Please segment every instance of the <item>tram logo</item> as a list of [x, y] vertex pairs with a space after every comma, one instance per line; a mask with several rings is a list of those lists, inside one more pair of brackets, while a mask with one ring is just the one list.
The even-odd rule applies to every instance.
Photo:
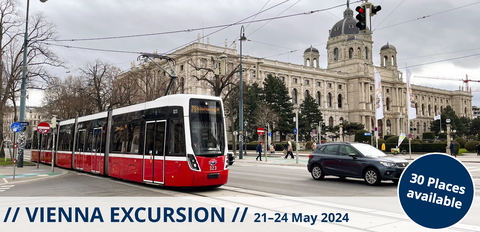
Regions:
[[210, 166], [211, 164], [212, 166], [217, 164], [217, 160], [215, 159], [211, 159], [209, 162]]

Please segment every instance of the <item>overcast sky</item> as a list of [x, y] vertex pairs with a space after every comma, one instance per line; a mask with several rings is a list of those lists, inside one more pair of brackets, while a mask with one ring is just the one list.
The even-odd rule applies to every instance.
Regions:
[[[263, 9], [273, 8], [257, 15], [255, 20], [321, 10], [315, 13], [249, 24], [253, 17], [244, 21], [246, 37], [251, 40], [243, 43], [243, 54], [298, 64], [303, 64], [303, 51], [312, 45], [320, 50], [320, 68], [326, 68], [326, 44], [329, 31], [335, 23], [343, 18], [343, 13], [346, 8], [346, 0], [189, 0], [50, 0], [45, 3], [35, 0], [30, 2], [30, 14], [42, 13], [57, 26], [59, 39], [84, 39], [156, 33], [166, 34], [118, 39], [66, 42], [51, 42], [55, 44], [86, 48], [121, 51], [117, 52], [96, 51], [56, 46], [52, 49], [67, 63], [69, 69], [55, 69], [51, 72], [60, 77], [78, 73], [78, 68], [97, 59], [109, 62], [125, 70], [130, 69], [130, 62], [137, 59], [135, 52], [152, 52], [156, 50], [160, 53], [170, 52], [174, 49], [196, 41], [198, 33], [205, 35], [209, 34], [210, 44], [224, 46], [226, 38], [229, 45], [239, 36], [241, 25], [234, 25], [215, 33], [219, 28], [177, 33], [166, 33], [181, 30], [193, 29], [235, 23], [256, 14]], [[405, 63], [409, 66], [413, 76], [443, 77], [453, 79], [465, 79], [466, 74], [471, 79], [480, 80], [480, 31], [477, 24], [480, 20], [480, 1], [468, 0], [376, 0], [371, 2], [376, 5], [381, 5], [382, 10], [372, 18], [374, 64], [380, 65], [379, 49], [388, 42], [397, 48], [397, 60], [400, 71], [405, 72]], [[463, 81], [448, 81], [414, 78], [411, 83], [452, 90], [456, 90], [463, 85]], [[474, 94], [473, 105], [480, 106], [480, 92]], [[470, 82], [470, 88], [480, 90], [480, 82]], [[350, 1], [350, 7], [353, 11], [361, 3], [357, 1]], [[23, 9], [26, 1], [21, 0]]]

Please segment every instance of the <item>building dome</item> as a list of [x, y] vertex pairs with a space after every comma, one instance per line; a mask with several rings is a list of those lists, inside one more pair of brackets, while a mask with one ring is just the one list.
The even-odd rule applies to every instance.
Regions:
[[392, 49], [396, 51], [396, 48], [392, 45], [387, 42], [387, 44], [381, 47], [381, 50]]
[[330, 31], [330, 38], [336, 37], [342, 35], [352, 35], [359, 34], [359, 28], [356, 27], [356, 23], [357, 23], [356, 19], [353, 18], [353, 12], [349, 7], [347, 4], [347, 8], [344, 12], [344, 18], [336, 23], [332, 28]]
[[311, 47], [306, 49], [304, 52], [305, 53], [310, 52], [314, 52], [319, 53], [319, 50], [311, 46]]

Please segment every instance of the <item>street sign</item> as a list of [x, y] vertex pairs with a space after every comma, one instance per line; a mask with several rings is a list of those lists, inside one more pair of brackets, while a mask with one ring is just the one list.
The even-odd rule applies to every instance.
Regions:
[[264, 128], [260, 127], [257, 129], [257, 134], [260, 135], [264, 135], [265, 132]]
[[50, 130], [50, 125], [46, 122], [42, 122], [38, 124], [37, 127], [37, 131], [42, 134], [45, 134], [49, 132]]
[[413, 138], [413, 135], [412, 134], [408, 134], [408, 138], [411, 138], [409, 139]]
[[270, 137], [272, 137], [272, 132], [269, 132], [268, 135]]
[[239, 134], [237, 133], [239, 132], [235, 131], [234, 130], [233, 135], [237, 136]]
[[296, 134], [297, 134], [297, 128], [294, 128], [293, 133]]
[[14, 133], [20, 132], [22, 129], [22, 125], [18, 122], [14, 122], [13, 124], [12, 122], [11, 129]]
[[373, 135], [369, 132], [364, 132], [364, 136], [370, 136]]
[[316, 130], [314, 128], [312, 132], [314, 134], [316, 134]]
[[29, 122], [18, 122], [24, 127], [29, 126]]
[[375, 127], [374, 130], [377, 131], [377, 127]]

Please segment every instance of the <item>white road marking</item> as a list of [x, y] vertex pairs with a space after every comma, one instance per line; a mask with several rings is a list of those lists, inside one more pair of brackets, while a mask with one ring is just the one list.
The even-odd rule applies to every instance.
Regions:
[[3, 178], [3, 179], [5, 183], [9, 183], [6, 178]]

